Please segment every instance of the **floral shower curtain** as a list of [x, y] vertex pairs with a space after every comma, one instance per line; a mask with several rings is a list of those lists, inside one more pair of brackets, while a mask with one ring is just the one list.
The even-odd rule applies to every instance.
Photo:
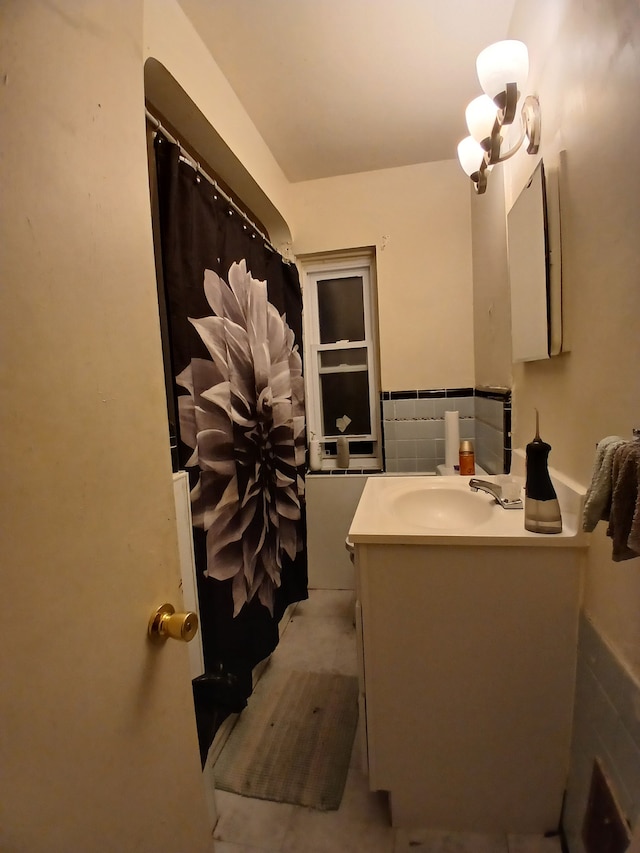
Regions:
[[177, 419], [179, 466], [190, 472], [195, 550], [206, 670], [217, 689], [212, 694], [233, 711], [242, 707], [251, 690], [251, 668], [273, 651], [278, 641], [278, 623], [288, 603], [307, 598], [306, 538], [304, 494], [305, 423], [301, 351], [302, 305], [297, 269], [271, 250], [213, 186], [180, 157], [180, 149], [158, 132], [155, 143], [163, 275]]

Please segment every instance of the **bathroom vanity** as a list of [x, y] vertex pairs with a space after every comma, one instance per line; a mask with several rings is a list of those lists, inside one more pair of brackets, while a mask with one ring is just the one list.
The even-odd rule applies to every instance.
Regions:
[[583, 495], [575, 484], [554, 480], [563, 512], [564, 532], [548, 537], [523, 530], [523, 511], [502, 509], [489, 494], [469, 491], [468, 478], [456, 477], [381, 477], [368, 480], [348, 534], [355, 545], [360, 696], [365, 759], [371, 790], [389, 791], [393, 826], [479, 832], [543, 833], [558, 827], [568, 767], [575, 670], [581, 563], [588, 537], [578, 531]]

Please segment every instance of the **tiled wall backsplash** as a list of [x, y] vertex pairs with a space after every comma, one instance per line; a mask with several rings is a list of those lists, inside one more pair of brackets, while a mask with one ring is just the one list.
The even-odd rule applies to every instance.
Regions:
[[475, 404], [476, 454], [480, 465], [490, 474], [508, 473], [511, 465], [511, 399], [510, 392], [500, 392], [481, 389], [476, 389], [474, 399]]
[[477, 463], [490, 474], [503, 473], [509, 469], [511, 446], [510, 442], [511, 416], [510, 392], [506, 391], [487, 391], [483, 389], [458, 388], [448, 389], [382, 392], [381, 399], [385, 470], [390, 473], [407, 472], [435, 472], [437, 466], [445, 462], [445, 438], [444, 415], [445, 411], [458, 411], [460, 438], [474, 440]]
[[589, 619], [583, 614], [580, 623], [571, 763], [563, 822], [570, 853], [586, 853], [581, 834], [586, 810], [594, 758], [599, 758], [623, 813], [632, 827], [640, 817], [640, 686], [613, 653]]

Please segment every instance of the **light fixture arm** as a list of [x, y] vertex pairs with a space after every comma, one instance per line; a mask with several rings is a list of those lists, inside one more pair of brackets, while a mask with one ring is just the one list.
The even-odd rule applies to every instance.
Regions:
[[540, 108], [538, 98], [532, 95], [526, 97], [523, 103], [520, 116], [521, 124], [521, 131], [518, 141], [507, 151], [503, 153], [501, 149], [502, 138], [501, 131], [503, 124], [500, 120], [500, 115], [496, 120], [491, 136], [491, 143], [487, 153], [488, 166], [506, 161], [516, 154], [526, 138], [528, 140], [527, 153], [534, 154], [538, 152], [540, 141]]
[[472, 178], [476, 192], [479, 195], [485, 193], [487, 186], [487, 179], [486, 172], [487, 166], [486, 162], [483, 162], [478, 171]]
[[501, 128], [500, 124], [496, 121], [496, 127], [493, 132], [491, 139], [495, 138], [496, 142], [487, 153], [488, 164], [493, 165], [504, 162], [514, 156], [520, 148], [525, 138], [526, 132], [524, 125], [522, 123], [519, 139], [509, 150], [503, 153], [501, 147], [502, 137], [500, 132]]
[[507, 151], [503, 153], [499, 147], [498, 150], [498, 156], [494, 159], [490, 159], [490, 165], [493, 165], [504, 162], [514, 156], [521, 147], [526, 135], [526, 131], [523, 125], [518, 141]]
[[500, 93], [494, 100], [499, 109], [499, 113], [502, 125], [506, 125], [510, 124], [514, 121], [519, 94], [516, 82], [511, 82], [506, 84], [504, 92]]

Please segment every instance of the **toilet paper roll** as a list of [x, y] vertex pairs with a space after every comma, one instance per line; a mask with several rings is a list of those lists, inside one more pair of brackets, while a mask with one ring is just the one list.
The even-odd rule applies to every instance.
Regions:
[[336, 464], [339, 469], [348, 469], [350, 460], [349, 441], [346, 436], [341, 436], [337, 438], [337, 451]]
[[459, 446], [460, 442], [459, 433], [459, 411], [447, 411], [444, 413], [445, 429], [445, 467], [452, 468], [459, 466]]

